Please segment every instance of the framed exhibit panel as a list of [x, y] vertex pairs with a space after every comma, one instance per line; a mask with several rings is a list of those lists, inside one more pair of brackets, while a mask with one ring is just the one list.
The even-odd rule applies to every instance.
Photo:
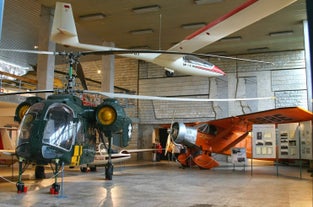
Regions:
[[235, 164], [240, 164], [247, 165], [247, 159], [246, 152], [246, 148], [235, 147], [231, 149], [231, 156], [232, 164], [237, 165]]
[[301, 159], [304, 159], [313, 160], [312, 151], [312, 125], [311, 121], [307, 121], [305, 122], [301, 122], [300, 125], [300, 143]]
[[299, 127], [299, 123], [292, 123], [288, 124], [279, 124], [277, 128], [278, 130], [278, 154], [278, 158], [287, 159], [299, 159], [299, 138], [300, 132]]
[[252, 130], [252, 134], [253, 140], [252, 145], [253, 143], [253, 158], [276, 158], [276, 141], [275, 124], [254, 124]]

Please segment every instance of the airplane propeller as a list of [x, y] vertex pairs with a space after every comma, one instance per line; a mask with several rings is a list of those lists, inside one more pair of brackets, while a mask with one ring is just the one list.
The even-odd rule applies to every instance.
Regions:
[[168, 135], [166, 143], [165, 151], [164, 155], [166, 156], [168, 151], [169, 151], [169, 149], [171, 144], [172, 138], [171, 140], [171, 135], [173, 128], [172, 129], [174, 121], [175, 110], [174, 109], [170, 128], [168, 131]]

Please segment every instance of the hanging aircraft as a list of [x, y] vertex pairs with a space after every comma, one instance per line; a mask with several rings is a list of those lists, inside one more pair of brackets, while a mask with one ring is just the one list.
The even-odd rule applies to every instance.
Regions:
[[273, 124], [294, 123], [313, 120], [313, 116], [312, 112], [306, 110], [298, 107], [286, 107], [242, 115], [204, 122], [190, 123], [186, 124], [177, 122], [166, 126], [169, 130], [169, 133], [166, 145], [165, 153], [170, 152], [174, 152], [176, 146], [181, 151], [177, 152], [177, 161], [184, 167], [197, 166], [204, 169], [210, 169], [219, 165], [219, 163], [212, 157], [212, 153], [230, 155], [232, 147], [245, 147], [247, 156], [248, 158], [252, 158], [251, 143], [251, 133], [253, 124]]
[[[153, 50], [129, 50], [118, 48], [87, 44], [79, 43], [78, 34], [76, 28], [71, 4], [67, 3], [57, 2], [56, 5], [51, 35], [51, 40], [59, 44], [92, 51], [99, 51], [99, 54], [107, 51], [121, 56], [143, 60], [149, 62], [162, 66], [166, 71], [167, 76], [172, 76], [175, 71], [190, 75], [212, 77], [222, 76], [226, 74], [215, 65], [198, 57], [187, 54], [198, 50], [221, 39], [226, 36], [239, 30], [287, 6], [296, 1], [297, 0], [275, 0], [277, 1], [265, 0], [260, 1], [254, 0], [248, 0], [240, 6], [209, 24], [188, 36], [184, 40], [167, 50], [167, 52], [173, 54], [170, 55]], [[206, 54], [202, 56], [236, 59], [246, 61], [263, 62], [264, 61], [251, 60]], [[174, 55], [177, 51], [178, 53]]]

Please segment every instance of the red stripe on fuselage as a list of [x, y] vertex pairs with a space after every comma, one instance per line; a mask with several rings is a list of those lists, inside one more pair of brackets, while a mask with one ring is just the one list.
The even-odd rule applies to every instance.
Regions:
[[212, 72], [224, 75], [226, 74], [220, 70], [220, 69], [215, 66], [212, 68], [208, 68], [200, 66], [193, 66], [198, 69]]
[[196, 31], [190, 35], [185, 38], [185, 40], [189, 40], [200, 34], [206, 30], [214, 26], [230, 17], [244, 9], [248, 7], [257, 1], [259, 0], [249, 0], [247, 1], [238, 7], [226, 14], [210, 23], [206, 26]]

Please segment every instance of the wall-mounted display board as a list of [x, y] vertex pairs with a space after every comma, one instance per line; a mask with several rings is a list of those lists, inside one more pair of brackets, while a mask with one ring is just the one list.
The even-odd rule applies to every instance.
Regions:
[[307, 121], [305, 122], [301, 122], [300, 125], [300, 142], [301, 148], [300, 146], [301, 152], [301, 159], [304, 159], [313, 160], [312, 149], [312, 125], [311, 121]]
[[293, 159], [299, 159], [299, 135], [300, 137], [299, 124], [297, 123], [292, 123], [288, 124], [279, 124], [277, 128], [278, 130], [278, 138], [277, 136], [278, 142], [278, 158]]
[[252, 131], [253, 141], [253, 158], [276, 158], [276, 134], [275, 125], [273, 124], [254, 124], [253, 127]]

